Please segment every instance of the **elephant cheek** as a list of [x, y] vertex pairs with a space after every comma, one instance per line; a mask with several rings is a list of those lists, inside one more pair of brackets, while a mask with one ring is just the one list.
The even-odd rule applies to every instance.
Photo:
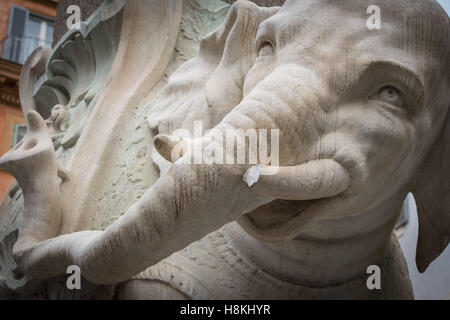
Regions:
[[218, 124], [233, 108], [241, 102], [242, 98], [242, 85], [243, 81], [241, 75], [237, 75], [233, 73], [227, 72], [221, 68], [217, 69], [207, 82], [205, 88], [205, 95], [207, 100], [209, 120], [208, 127], [212, 128]]

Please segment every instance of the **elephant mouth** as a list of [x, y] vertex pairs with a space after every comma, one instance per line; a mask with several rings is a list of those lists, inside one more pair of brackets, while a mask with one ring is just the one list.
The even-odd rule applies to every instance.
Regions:
[[[339, 163], [331, 159], [312, 160], [312, 161], [296, 166], [257, 169], [253, 167], [248, 170], [244, 176], [244, 180], [255, 193], [271, 196], [274, 200], [248, 213], [237, 220], [246, 231], [256, 237], [266, 241], [290, 240], [298, 236], [313, 219], [318, 219], [319, 213], [325, 211], [324, 207], [346, 191], [351, 186], [351, 178], [349, 172]], [[264, 175], [264, 169], [271, 174]]]
[[237, 221], [246, 231], [257, 238], [266, 241], [277, 241], [284, 240], [287, 238], [294, 238], [297, 234], [299, 230], [295, 230], [295, 236], [290, 236], [291, 232], [286, 232], [293, 227], [292, 223], [297, 220], [304, 220], [309, 216], [308, 212], [317, 212], [314, 209], [324, 202], [328, 202], [331, 198], [323, 198], [320, 199], [297, 201], [277, 199], [254, 210], [241, 217]]

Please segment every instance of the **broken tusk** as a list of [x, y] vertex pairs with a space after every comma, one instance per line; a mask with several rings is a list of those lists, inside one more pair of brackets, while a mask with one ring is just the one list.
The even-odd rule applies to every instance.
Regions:
[[336, 195], [346, 190], [350, 185], [351, 179], [349, 174], [345, 168], [335, 161], [330, 159], [312, 161], [296, 166], [275, 167], [273, 166], [263, 166], [259, 165], [251, 167], [244, 175], [243, 179], [254, 192], [279, 199], [290, 200], [308, 200], [328, 197]]
[[244, 180], [247, 184], [249, 188], [252, 188], [253, 186], [258, 180], [260, 176], [261, 172], [261, 167], [258, 165], [256, 165], [247, 170], [245, 174], [244, 175]]

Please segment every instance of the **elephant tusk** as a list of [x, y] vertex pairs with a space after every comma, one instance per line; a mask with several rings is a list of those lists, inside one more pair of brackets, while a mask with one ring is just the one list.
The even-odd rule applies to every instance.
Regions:
[[351, 179], [347, 170], [336, 161], [329, 159], [311, 161], [300, 165], [279, 167], [258, 165], [250, 168], [244, 175], [244, 180], [251, 189], [256, 193], [284, 200], [310, 200], [334, 196], [346, 190], [350, 185]]

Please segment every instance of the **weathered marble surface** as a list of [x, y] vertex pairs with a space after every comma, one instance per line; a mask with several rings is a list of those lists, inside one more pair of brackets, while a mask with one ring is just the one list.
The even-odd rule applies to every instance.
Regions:
[[[68, 17], [67, 10], [68, 6], [72, 5], [76, 5], [80, 6], [81, 10], [81, 16], [82, 20], [87, 20], [90, 15], [101, 5], [104, 0], [59, 0], [58, 4], [56, 22], [55, 20], [54, 39], [54, 43], [57, 43], [67, 30], [66, 22]], [[286, 0], [250, 0], [260, 6], [281, 6]], [[225, 3], [232, 4], [238, 0], [225, 0]]]
[[[259, 7], [247, 1], [239, 1], [232, 6], [218, 0], [180, 0], [126, 1], [107, 1], [78, 31], [71, 31], [60, 40], [52, 52], [37, 49], [26, 62], [21, 81], [21, 99], [28, 122], [28, 132], [23, 144], [0, 159], [0, 166], [13, 173], [21, 186], [12, 186], [0, 209], [0, 296], [48, 298], [350, 298], [413, 298], [403, 256], [391, 234], [405, 195], [412, 190], [419, 204], [420, 230], [417, 263], [421, 271], [448, 245], [450, 230], [448, 162], [449, 134], [449, 24], [447, 14], [433, 1], [381, 1], [383, 28], [375, 31], [366, 29], [366, 0], [335, 4], [324, 1], [289, 1], [282, 7]], [[193, 130], [194, 121], [201, 121], [205, 128], [280, 129], [280, 167], [275, 175], [263, 175], [268, 166], [249, 171], [253, 165], [184, 165], [167, 161], [171, 149], [183, 146], [182, 159], [189, 156], [195, 145], [171, 137], [178, 128]], [[70, 264], [79, 265], [86, 280], [81, 291], [67, 291], [63, 275]], [[366, 267], [373, 264], [381, 265], [383, 283], [381, 291], [369, 291], [366, 286]], [[215, 146], [210, 133], [202, 138], [206, 145]], [[257, 183], [248, 188], [249, 177]]]

